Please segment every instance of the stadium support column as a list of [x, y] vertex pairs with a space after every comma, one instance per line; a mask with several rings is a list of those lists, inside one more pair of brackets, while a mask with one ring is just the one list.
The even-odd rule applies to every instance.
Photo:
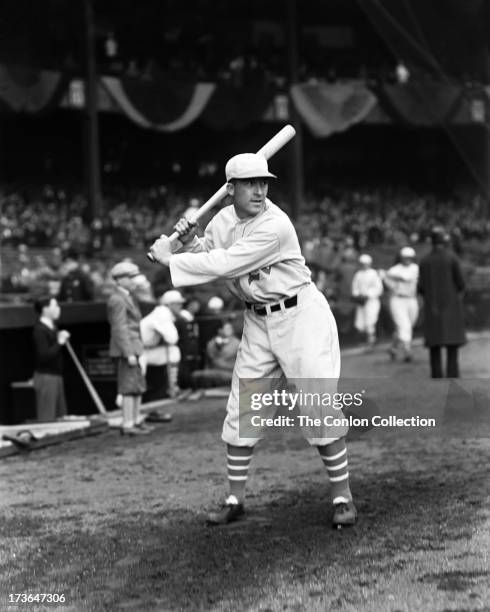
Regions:
[[85, 106], [85, 156], [84, 160], [87, 192], [88, 192], [90, 215], [91, 219], [100, 215], [101, 199], [101, 188], [100, 165], [98, 120], [97, 79], [97, 74], [95, 48], [95, 30], [92, 0], [84, 0], [86, 49], [86, 72], [85, 81], [86, 85]]
[[[483, 127], [484, 137], [484, 172], [483, 177], [485, 182], [486, 194], [485, 192], [486, 204], [486, 210], [487, 218], [490, 219], [490, 98], [488, 94], [485, 97], [485, 114]], [[490, 59], [488, 59], [488, 71], [490, 75]]]
[[[290, 121], [296, 131], [296, 137], [292, 142], [290, 149], [290, 159], [291, 175], [290, 175], [292, 199], [291, 213], [292, 219], [296, 218], [300, 211], [303, 199], [303, 187], [304, 183], [303, 174], [304, 170], [303, 165], [303, 137], [301, 120], [295, 107], [291, 95], [289, 91], [289, 105]], [[298, 82], [298, 29], [296, 7], [296, 0], [288, 0], [287, 23], [288, 69], [289, 77], [289, 87]]]

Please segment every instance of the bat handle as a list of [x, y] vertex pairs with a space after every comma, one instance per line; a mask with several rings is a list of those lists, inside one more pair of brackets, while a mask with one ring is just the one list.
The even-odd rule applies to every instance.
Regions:
[[[179, 233], [175, 230], [169, 237], [170, 242], [172, 243], [179, 239]], [[149, 261], [150, 261], [155, 264], [156, 260], [150, 250], [146, 255]]]

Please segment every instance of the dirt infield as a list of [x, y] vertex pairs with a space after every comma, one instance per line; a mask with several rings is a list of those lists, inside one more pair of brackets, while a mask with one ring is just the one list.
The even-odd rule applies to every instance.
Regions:
[[[115, 431], [0, 461], [1, 498], [0, 503], [0, 610], [198, 610], [279, 610], [400, 611], [490, 610], [490, 519], [488, 471], [490, 440], [471, 427], [449, 435], [354, 435], [349, 447], [352, 484], [361, 519], [354, 529], [337, 531], [330, 530], [327, 479], [317, 454], [294, 432], [274, 432], [260, 445], [252, 465], [246, 519], [227, 527], [211, 529], [202, 526], [205, 512], [223, 499], [225, 492], [225, 469], [220, 434], [225, 402], [217, 399], [178, 405], [173, 423], [160, 425], [151, 435], [137, 439], [124, 439]], [[384, 382], [393, 397], [406, 396], [417, 406], [426, 403], [422, 382], [427, 380], [428, 368], [425, 350], [418, 347], [414, 364], [390, 364], [384, 351], [343, 357], [343, 373], [352, 376], [391, 376]], [[462, 366], [464, 378], [490, 379], [489, 339], [470, 342], [463, 351]], [[56, 593], [65, 595], [65, 604], [9, 604], [10, 593]]]

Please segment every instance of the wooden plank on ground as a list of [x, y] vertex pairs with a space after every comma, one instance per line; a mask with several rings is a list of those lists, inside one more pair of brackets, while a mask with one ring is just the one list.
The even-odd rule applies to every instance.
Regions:
[[[59, 432], [58, 433], [46, 434], [36, 440], [31, 441], [28, 449], [23, 449], [11, 442], [1, 441], [6, 444], [0, 448], [0, 458], [20, 453], [24, 454], [48, 446], [61, 443], [68, 441], [99, 434], [109, 430], [109, 424], [103, 420], [95, 419], [89, 423], [89, 425]], [[29, 425], [25, 425], [18, 430], [20, 431], [25, 430], [33, 431]], [[32, 433], [35, 435], [34, 430]]]

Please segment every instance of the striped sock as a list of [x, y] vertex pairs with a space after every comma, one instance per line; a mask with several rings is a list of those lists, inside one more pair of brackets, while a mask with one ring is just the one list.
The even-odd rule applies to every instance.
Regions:
[[253, 455], [253, 447], [240, 447], [227, 445], [227, 469], [230, 494], [236, 498], [239, 503], [243, 502], [250, 463]]
[[347, 453], [345, 438], [340, 438], [334, 442], [325, 446], [319, 446], [318, 449], [323, 462], [327, 470], [332, 491], [331, 491], [333, 503], [346, 502], [352, 500], [352, 496], [349, 484], [349, 477]]

